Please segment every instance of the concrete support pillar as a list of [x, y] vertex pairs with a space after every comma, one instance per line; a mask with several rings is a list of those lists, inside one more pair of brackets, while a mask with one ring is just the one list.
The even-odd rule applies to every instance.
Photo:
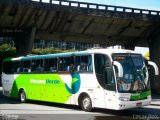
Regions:
[[[159, 70], [160, 72], [160, 35], [156, 34], [158, 35], [151, 35], [154, 36], [150, 38], [149, 43], [150, 58], [150, 60], [154, 62], [158, 65]], [[156, 93], [160, 93], [160, 74], [159, 76], [155, 76], [153, 75], [154, 73], [153, 69], [151, 72], [151, 86], [152, 92]]]
[[17, 56], [23, 56], [31, 53], [35, 37], [36, 33], [36, 28], [34, 27], [27, 29], [20, 33], [15, 34], [15, 38], [14, 38], [16, 49]]

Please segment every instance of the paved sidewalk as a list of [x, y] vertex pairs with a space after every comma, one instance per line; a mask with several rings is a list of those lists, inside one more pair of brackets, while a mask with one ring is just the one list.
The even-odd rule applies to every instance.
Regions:
[[152, 100], [151, 105], [160, 106], [160, 94], [152, 94]]

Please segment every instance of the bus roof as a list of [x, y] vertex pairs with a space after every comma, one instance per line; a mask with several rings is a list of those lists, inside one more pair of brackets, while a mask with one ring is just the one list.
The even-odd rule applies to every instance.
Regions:
[[10, 61], [23, 60], [38, 59], [48, 58], [59, 57], [65, 57], [73, 55], [83, 55], [81, 54], [85, 55], [93, 53], [99, 53], [111, 55], [113, 53], [135, 53], [134, 51], [122, 49], [114, 49], [98, 48], [93, 49], [95, 48], [91, 49], [90, 49], [83, 51], [74, 52], [60, 53], [53, 54], [37, 55], [31, 55], [30, 57], [30, 55], [14, 58], [8, 58], [3, 61]]

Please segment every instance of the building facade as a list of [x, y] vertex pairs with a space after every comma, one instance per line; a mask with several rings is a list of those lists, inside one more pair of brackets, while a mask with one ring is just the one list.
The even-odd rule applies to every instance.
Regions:
[[0, 45], [4, 44], [8, 44], [12, 46], [13, 48], [15, 45], [15, 44], [12, 37], [0, 37]]
[[[106, 45], [98, 44], [89, 43], [75, 42], [70, 42], [58, 41], [52, 40], [54, 41], [48, 40], [35, 40], [33, 46], [33, 48], [56, 48], [64, 50], [70, 49], [79, 50], [84, 50], [95, 47], [103, 47], [103, 48], [107, 47]], [[7, 43], [8, 44], [12, 46], [13, 48], [15, 45], [13, 38], [0, 37], [0, 45], [3, 44]]]

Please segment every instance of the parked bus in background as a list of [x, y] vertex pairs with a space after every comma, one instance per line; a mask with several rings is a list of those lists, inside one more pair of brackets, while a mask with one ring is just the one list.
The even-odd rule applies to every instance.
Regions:
[[[4, 60], [3, 65], [2, 79], [3, 93], [6, 96], [18, 98], [21, 102], [25, 102], [27, 99], [43, 101], [59, 103], [76, 105], [80, 105], [82, 109], [86, 111], [90, 111], [94, 108], [104, 108], [108, 109], [119, 110], [138, 107], [149, 105], [151, 101], [151, 93], [149, 77], [148, 71], [146, 66], [142, 55], [133, 51], [128, 50], [102, 49], [90, 49], [85, 51], [44, 55], [28, 56], [13, 58]], [[151, 65], [155, 68], [155, 74], [158, 75], [158, 70], [157, 65], [150, 61], [147, 63]]]

